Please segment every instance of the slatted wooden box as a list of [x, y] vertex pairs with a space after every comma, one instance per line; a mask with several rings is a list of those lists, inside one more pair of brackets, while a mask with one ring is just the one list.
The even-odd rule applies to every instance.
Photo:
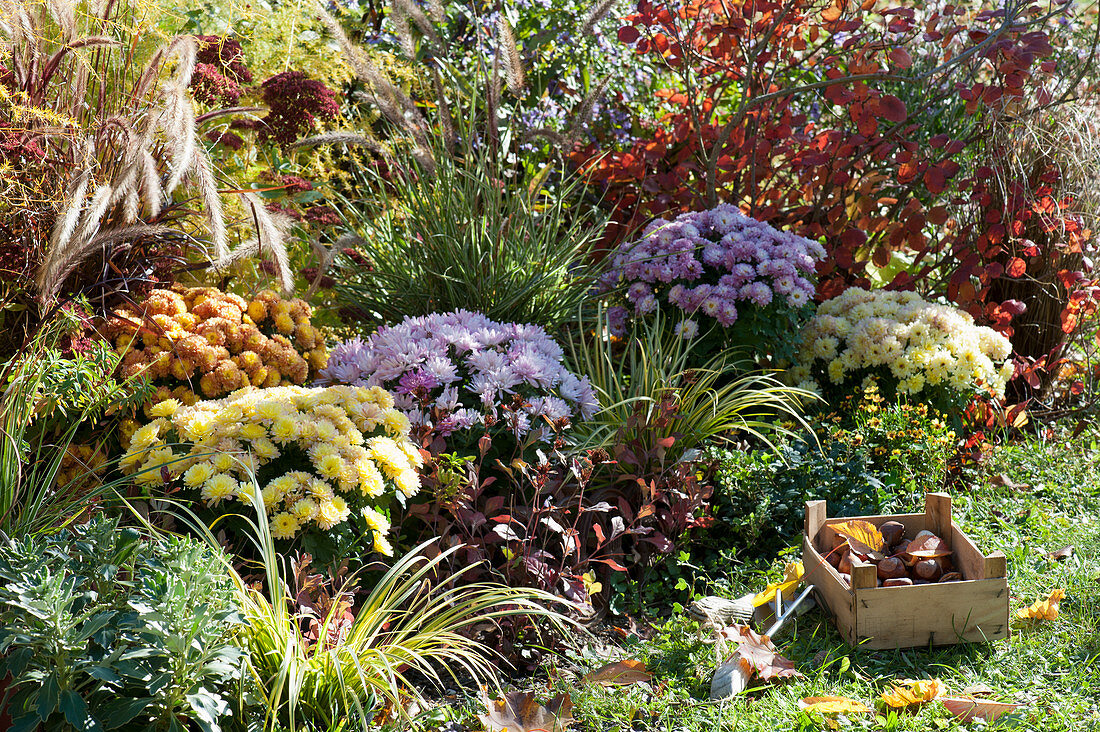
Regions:
[[[1009, 634], [1009, 597], [1005, 555], [998, 551], [985, 556], [951, 519], [951, 497], [945, 493], [928, 493], [924, 513], [859, 517], [827, 518], [825, 501], [807, 501], [806, 509], [803, 559], [806, 581], [816, 586], [817, 601], [833, 615], [837, 628], [849, 643], [875, 649], [887, 649], [987, 641], [1006, 638]], [[878, 587], [876, 565], [858, 562], [852, 566], [850, 588], [824, 557], [833, 546], [836, 535], [830, 525], [855, 518], [877, 525], [892, 520], [905, 524], [907, 536], [911, 538], [924, 529], [931, 531], [949, 543], [955, 568], [964, 576], [962, 581], [898, 587]]]

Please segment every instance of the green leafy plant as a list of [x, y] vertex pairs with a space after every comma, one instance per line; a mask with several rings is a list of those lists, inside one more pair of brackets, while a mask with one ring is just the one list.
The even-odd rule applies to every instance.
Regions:
[[69, 523], [99, 501], [112, 499], [121, 480], [89, 483], [91, 469], [65, 469], [69, 453], [82, 427], [102, 417], [108, 407], [121, 408], [139, 403], [149, 395], [141, 380], [118, 381], [112, 378], [114, 355], [95, 345], [84, 356], [66, 357], [56, 347], [67, 326], [59, 320], [40, 332], [21, 353], [2, 367], [6, 387], [0, 395], [0, 500], [0, 531], [12, 538], [54, 530]]
[[714, 517], [721, 530], [706, 535], [699, 544], [713, 560], [724, 549], [742, 557], [772, 557], [775, 551], [792, 543], [802, 530], [806, 500], [827, 500], [832, 515], [864, 515], [876, 513], [882, 504], [881, 493], [885, 486], [881, 473], [869, 467], [866, 452], [835, 441], [827, 441], [819, 447], [803, 441], [788, 441], [780, 444], [777, 451], [714, 450], [711, 455], [717, 462], [714, 480]]
[[182, 730], [193, 724], [205, 732], [218, 731], [241, 673], [241, 654], [231, 641], [239, 623], [231, 580], [225, 570], [225, 560], [203, 544], [188, 539], [144, 539], [137, 530], [120, 528], [117, 520], [96, 519], [86, 525], [66, 529], [54, 535], [13, 540], [0, 547], [0, 676], [12, 675], [4, 701], [15, 730], [60, 729], [70, 724], [74, 729]]
[[409, 153], [394, 155], [387, 182], [370, 170], [361, 171], [363, 191], [376, 192], [367, 200], [349, 200], [344, 207], [355, 235], [361, 235], [366, 259], [358, 262], [346, 257], [336, 287], [337, 300], [357, 318], [371, 324], [399, 322], [403, 317], [461, 310], [478, 312], [495, 321], [533, 323], [552, 329], [569, 319], [589, 298], [601, 268], [580, 265], [600, 235], [604, 219], [569, 208], [568, 202], [580, 192], [578, 179], [562, 178], [552, 191], [544, 188], [545, 177], [529, 179], [506, 162], [510, 136], [505, 133], [498, 153], [464, 135], [464, 150], [449, 155], [444, 139], [435, 138], [434, 163]]
[[[650, 320], [638, 323], [624, 340], [611, 337], [607, 314], [600, 310], [590, 321], [583, 318], [579, 336], [574, 339], [571, 355], [576, 372], [588, 375], [602, 406], [593, 419], [575, 426], [578, 442], [588, 447], [608, 448], [644, 437], [643, 442], [653, 447], [664, 441], [673, 450], [664, 458], [672, 463], [716, 437], [740, 432], [769, 443], [769, 435], [785, 433], [781, 420], [805, 425], [801, 412], [804, 405], [816, 399], [812, 392], [786, 385], [769, 373], [737, 374], [742, 364], [730, 350], [710, 358], [702, 367], [693, 367], [692, 342], [674, 335], [665, 325], [660, 312]], [[665, 419], [655, 419], [669, 397], [677, 404]]]
[[[242, 641], [249, 659], [251, 676], [264, 703], [264, 728], [331, 729], [342, 724], [363, 730], [372, 729], [374, 714], [384, 705], [403, 715], [413, 673], [434, 683], [463, 674], [483, 682], [495, 679], [494, 652], [473, 637], [475, 628], [514, 616], [529, 616], [559, 625], [569, 622], [550, 608], [559, 601], [550, 594], [527, 588], [511, 588], [490, 582], [452, 583], [439, 570], [458, 548], [453, 548], [429, 558], [433, 542], [425, 542], [400, 558], [372, 584], [365, 598], [348, 612], [349, 605], [333, 601], [324, 613], [312, 615], [309, 633], [303, 633], [296, 598], [290, 593], [281, 558], [275, 551], [266, 522], [251, 523], [252, 537], [262, 558], [266, 590], [238, 583], [239, 600], [247, 625]], [[355, 580], [367, 584], [364, 577], [351, 577], [338, 592], [344, 594]]]

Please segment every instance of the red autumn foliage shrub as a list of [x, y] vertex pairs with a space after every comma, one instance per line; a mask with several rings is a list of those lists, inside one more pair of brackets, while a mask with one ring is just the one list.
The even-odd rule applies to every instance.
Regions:
[[[1009, 280], [1017, 280], [1050, 265], [1056, 254], [1087, 234], [1060, 193], [1057, 166], [1007, 170], [995, 131], [1011, 129], [1075, 90], [1081, 78], [1064, 49], [1051, 44], [1078, 37], [1054, 27], [1073, 13], [1066, 2], [1045, 7], [1014, 5], [979, 12], [953, 5], [888, 5], [874, 0], [755, 0], [743, 3], [698, 0], [682, 3], [641, 0], [618, 34], [620, 39], [665, 68], [670, 87], [658, 92], [666, 110], [659, 124], [624, 150], [574, 150], [573, 161], [615, 208], [618, 225], [610, 236], [622, 238], [655, 216], [713, 207], [720, 200], [736, 203], [754, 217], [824, 242], [830, 255], [819, 268], [819, 298], [830, 298], [851, 285], [883, 284], [943, 295], [991, 325], [1011, 333], [1013, 319], [1025, 312]], [[1094, 291], [1088, 271], [1071, 267], [1062, 272], [1059, 332], [1035, 340], [1048, 345], [1070, 329]], [[1042, 347], [1033, 344], [1026, 356], [1040, 358]]]

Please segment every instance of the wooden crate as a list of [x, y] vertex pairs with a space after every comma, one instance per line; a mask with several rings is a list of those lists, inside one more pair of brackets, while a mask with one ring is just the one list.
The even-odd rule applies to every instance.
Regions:
[[[875, 649], [887, 649], [987, 641], [1007, 638], [1009, 634], [1009, 597], [1005, 555], [998, 551], [985, 556], [951, 519], [951, 497], [945, 493], [928, 493], [924, 513], [894, 515], [826, 518], [826, 501], [807, 501], [806, 509], [803, 559], [806, 581], [815, 585], [818, 601], [832, 613], [837, 627], [849, 643]], [[855, 518], [878, 525], [893, 519], [905, 525], [907, 536], [911, 538], [920, 530], [928, 530], [943, 538], [951, 549], [954, 566], [964, 576], [962, 581], [886, 588], [877, 586], [877, 571], [875, 565], [856, 561], [852, 568], [850, 588], [823, 557], [832, 547], [836, 535], [830, 525]]]

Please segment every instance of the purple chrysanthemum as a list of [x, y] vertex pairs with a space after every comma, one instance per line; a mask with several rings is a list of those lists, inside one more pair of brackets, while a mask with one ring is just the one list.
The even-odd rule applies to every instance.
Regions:
[[412, 422], [444, 438], [477, 425], [496, 424], [519, 439], [552, 423], [560, 428], [575, 419], [589, 419], [598, 407], [595, 394], [587, 379], [571, 374], [563, 364], [563, 351], [541, 326], [495, 322], [477, 313], [459, 311], [420, 317], [410, 317], [394, 327], [382, 327], [368, 340], [357, 338], [341, 343], [331, 352], [327, 366], [321, 373], [321, 382], [379, 386], [394, 393], [396, 406], [406, 412]]
[[782, 304], [800, 309], [814, 296], [813, 276], [826, 251], [819, 243], [775, 228], [744, 215], [736, 206], [723, 204], [709, 211], [686, 213], [671, 221], [657, 220], [647, 225], [640, 240], [622, 244], [612, 258], [612, 268], [601, 281], [605, 292], [620, 287], [626, 295], [619, 305], [609, 311], [612, 333], [624, 335], [630, 318], [644, 316], [654, 311], [659, 303], [666, 301], [690, 316], [706, 316], [727, 329], [738, 320], [738, 308], [763, 308]]

